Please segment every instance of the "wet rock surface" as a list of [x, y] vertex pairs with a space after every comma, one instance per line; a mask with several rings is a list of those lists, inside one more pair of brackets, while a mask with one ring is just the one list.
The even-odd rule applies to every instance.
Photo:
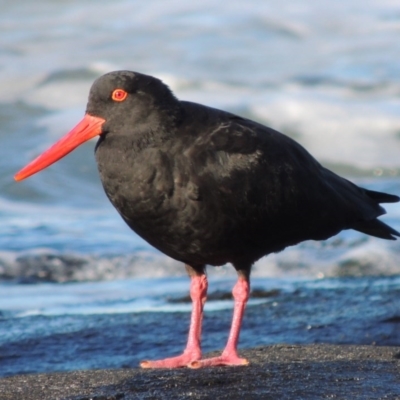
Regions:
[[98, 370], [28, 375], [21, 375], [0, 379], [0, 400], [22, 399], [37, 400], [62, 400], [171, 399], [322, 399], [400, 399], [400, 347], [392, 347], [318, 344], [316, 345], [277, 345], [246, 350], [240, 353], [251, 361], [250, 367], [225, 367], [196, 370], [185, 369], [171, 370], [148, 370], [134, 369]]

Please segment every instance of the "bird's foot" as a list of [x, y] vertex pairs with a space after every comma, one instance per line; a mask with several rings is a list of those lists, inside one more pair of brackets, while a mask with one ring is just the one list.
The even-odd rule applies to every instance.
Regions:
[[201, 359], [201, 354], [195, 353], [186, 353], [186, 352], [181, 355], [174, 357], [158, 360], [151, 361], [151, 360], [142, 361], [140, 364], [141, 368], [153, 369], [158, 368], [178, 368], [185, 367], [192, 363], [197, 361]]
[[233, 352], [224, 352], [221, 356], [200, 360], [196, 360], [191, 362], [187, 365], [189, 368], [196, 369], [205, 367], [218, 366], [244, 366], [249, 364], [248, 360], [244, 358], [240, 358], [237, 353], [232, 351]]

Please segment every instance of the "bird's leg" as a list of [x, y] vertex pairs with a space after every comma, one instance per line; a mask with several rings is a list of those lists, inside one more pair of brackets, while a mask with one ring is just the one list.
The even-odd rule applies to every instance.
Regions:
[[192, 312], [187, 344], [183, 353], [179, 356], [153, 361], [142, 361], [139, 365], [143, 368], [175, 368], [184, 367], [195, 361], [200, 360], [201, 356], [201, 334], [203, 313], [203, 309], [206, 299], [208, 283], [206, 275], [205, 276], [204, 266], [195, 268], [188, 265], [185, 266], [191, 278], [190, 293], [192, 301]]
[[207, 359], [192, 361], [188, 366], [191, 368], [199, 368], [204, 367], [226, 365], [231, 366], [248, 365], [248, 361], [244, 358], [240, 358], [237, 352], [237, 346], [244, 313], [245, 307], [249, 297], [250, 288], [249, 277], [249, 271], [238, 271], [239, 275], [238, 280], [232, 291], [235, 303], [231, 328], [227, 343], [225, 348], [220, 356]]

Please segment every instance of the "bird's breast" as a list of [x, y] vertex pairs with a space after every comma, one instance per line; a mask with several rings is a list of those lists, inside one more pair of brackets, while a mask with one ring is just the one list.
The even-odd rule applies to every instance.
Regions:
[[223, 224], [218, 224], [218, 220], [221, 216], [216, 208], [207, 203], [207, 194], [199, 181], [184, 168], [177, 158], [171, 159], [168, 154], [158, 149], [148, 149], [132, 157], [127, 156], [122, 152], [116, 152], [114, 158], [103, 154], [97, 149], [96, 156], [101, 180], [105, 191], [109, 199], [125, 221], [133, 230], [158, 249], [175, 258], [183, 260], [192, 258], [194, 254], [200, 254], [210, 250], [217, 245], [218, 231]]

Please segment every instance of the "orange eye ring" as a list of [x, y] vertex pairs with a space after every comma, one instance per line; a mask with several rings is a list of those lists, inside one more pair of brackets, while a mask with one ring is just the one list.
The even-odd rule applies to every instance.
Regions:
[[115, 101], [120, 102], [124, 101], [128, 95], [128, 94], [125, 90], [121, 89], [115, 89], [112, 93], [112, 94], [111, 98]]

